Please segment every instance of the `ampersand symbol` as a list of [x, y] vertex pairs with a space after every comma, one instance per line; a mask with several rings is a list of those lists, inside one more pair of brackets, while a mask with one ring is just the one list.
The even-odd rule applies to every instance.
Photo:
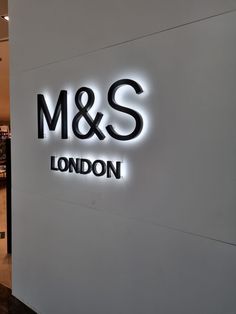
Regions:
[[[82, 139], [86, 139], [91, 137], [95, 134], [100, 140], [104, 140], [105, 136], [98, 126], [103, 116], [103, 114], [99, 112], [96, 115], [94, 119], [92, 118], [88, 112], [91, 107], [93, 106], [95, 98], [94, 94], [92, 90], [92, 89], [85, 87], [81, 87], [77, 92], [75, 96], [75, 103], [79, 111], [75, 116], [72, 123], [72, 128], [74, 133], [78, 138]], [[82, 134], [79, 129], [79, 125], [80, 119], [83, 117], [86, 121], [90, 127], [89, 131], [85, 134]], [[88, 97], [87, 103], [83, 106], [82, 100], [82, 96], [85, 92], [86, 93]]]

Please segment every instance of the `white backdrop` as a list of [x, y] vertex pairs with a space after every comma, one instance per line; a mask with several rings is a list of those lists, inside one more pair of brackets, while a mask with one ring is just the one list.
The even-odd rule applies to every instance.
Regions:
[[[236, 8], [236, 1], [147, 1], [129, 1], [116, 3], [112, 1], [77, 1], [52, 3], [38, 2], [31, 5], [25, 0], [23, 5], [10, 0], [11, 24], [11, 97], [13, 177], [13, 294], [41, 313], [149, 313], [183, 313], [231, 314], [236, 311], [235, 291], [236, 285], [235, 265], [236, 261], [236, 165], [236, 92], [235, 88], [236, 76], [236, 12], [227, 12]], [[105, 122], [111, 121], [123, 128], [129, 127], [130, 118], [118, 114], [107, 105], [107, 91], [112, 83], [121, 78], [134, 79], [143, 86], [144, 93], [138, 96], [131, 91], [122, 97], [124, 102], [132, 103], [144, 115], [144, 133], [134, 142], [119, 143], [114, 139], [81, 141], [73, 135], [69, 118], [69, 140], [60, 140], [60, 131], [47, 133], [47, 139], [37, 139], [37, 93], [44, 93], [52, 108], [56, 103], [60, 90], [68, 90], [69, 117], [73, 117], [74, 95], [79, 87], [86, 86], [95, 89], [96, 101], [91, 112], [102, 111], [105, 115]], [[119, 180], [50, 172], [50, 155], [123, 160], [125, 165], [124, 178]]]

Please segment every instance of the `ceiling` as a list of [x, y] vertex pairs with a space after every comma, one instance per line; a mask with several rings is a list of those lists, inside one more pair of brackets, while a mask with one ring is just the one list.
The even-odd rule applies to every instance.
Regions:
[[[0, 41], [8, 39], [8, 22], [0, 17]], [[0, 16], [3, 16], [8, 15], [8, 1], [6, 0], [0, 0]]]

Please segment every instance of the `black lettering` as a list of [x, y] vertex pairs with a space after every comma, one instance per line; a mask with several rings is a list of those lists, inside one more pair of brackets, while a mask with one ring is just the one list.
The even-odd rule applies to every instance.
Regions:
[[[81, 159], [80, 162], [80, 173], [83, 174], [87, 174], [91, 172], [92, 168], [92, 164], [90, 160], [86, 159]], [[87, 169], [86, 170], [85, 165], [87, 165]]]
[[56, 168], [55, 161], [56, 157], [55, 159], [55, 156], [51, 156], [51, 170], [58, 171], [58, 168]]
[[116, 179], [120, 179], [121, 177], [121, 162], [119, 161], [116, 162], [114, 166], [114, 163], [111, 161], [107, 161], [107, 178], [111, 178], [111, 174], [113, 173]]
[[69, 167], [69, 163], [68, 159], [64, 157], [60, 157], [58, 160], [58, 168], [61, 172], [65, 172], [67, 171]]
[[61, 132], [61, 138], [63, 139], [67, 139], [68, 137], [67, 120], [67, 91], [63, 90], [62, 90], [59, 95], [59, 96], [53, 116], [52, 118], [50, 114], [43, 94], [38, 94], [37, 96], [38, 122], [38, 138], [44, 138], [44, 118], [42, 117], [45, 117], [49, 130], [54, 131], [56, 127], [59, 118], [60, 112], [61, 114], [61, 125], [62, 123]]
[[[92, 89], [85, 87], [81, 87], [77, 92], [75, 96], [75, 103], [79, 111], [75, 116], [72, 123], [72, 128], [75, 135], [77, 137], [81, 139], [86, 139], [90, 138], [95, 134], [100, 140], [104, 140], [105, 136], [99, 127], [99, 124], [103, 116], [103, 114], [99, 112], [96, 115], [94, 119], [91, 117], [88, 111], [93, 106], [95, 98], [94, 94], [92, 90]], [[82, 117], [86, 120], [90, 127], [89, 131], [85, 134], [82, 134], [79, 128], [79, 123]], [[88, 99], [87, 104], [83, 106], [82, 101], [82, 96], [85, 92], [86, 93], [88, 97]]]
[[69, 172], [71, 172], [76, 171], [74, 172], [79, 173], [79, 169], [80, 171], [79, 166], [80, 160], [79, 158], [73, 159], [75, 158], [69, 158]]
[[142, 88], [138, 83], [133, 80], [127, 79], [122, 79], [117, 81], [110, 87], [110, 88], [108, 92], [108, 101], [111, 107], [118, 111], [125, 113], [131, 116], [135, 119], [135, 127], [133, 131], [129, 134], [127, 135], [122, 135], [116, 132], [112, 125], [108, 125], [106, 128], [110, 136], [118, 140], [123, 141], [131, 140], [135, 138], [141, 133], [143, 126], [143, 120], [141, 115], [136, 111], [130, 108], [125, 107], [120, 105], [116, 103], [115, 98], [116, 91], [123, 85], [128, 85], [132, 87], [134, 87], [133, 88], [137, 94], [141, 94], [143, 92]]
[[[93, 162], [92, 169], [95, 176], [103, 176], [106, 172], [106, 165], [104, 161], [102, 160], [97, 160]], [[98, 168], [99, 164], [101, 168], [100, 169], [99, 171]]]

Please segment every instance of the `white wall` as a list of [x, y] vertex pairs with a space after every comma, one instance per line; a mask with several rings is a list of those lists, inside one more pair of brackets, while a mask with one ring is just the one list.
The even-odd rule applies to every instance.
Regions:
[[[236, 20], [236, 1], [198, 0], [118, 1], [48, 1], [10, 0], [11, 92], [13, 178], [13, 294], [39, 312], [45, 314], [89, 313], [182, 314], [228, 314], [236, 312], [235, 292], [236, 288], [236, 192], [236, 123], [236, 42], [235, 38]], [[106, 93], [111, 83], [120, 78], [131, 78], [140, 82], [145, 89], [141, 98], [127, 98], [137, 102], [137, 108], [145, 112], [145, 136], [135, 144], [119, 143], [114, 140], [101, 142], [97, 140], [84, 142], [74, 138], [70, 129], [70, 140], [60, 140], [58, 133], [50, 134], [46, 140], [37, 139], [37, 93], [45, 92], [54, 104], [61, 89], [67, 88], [71, 105], [76, 90], [83, 85], [95, 88], [101, 99], [95, 104], [114, 121], [119, 117], [107, 107]], [[128, 173], [120, 182], [51, 172], [49, 168], [49, 156], [64, 154], [72, 156], [90, 156], [122, 159], [128, 166]]]

